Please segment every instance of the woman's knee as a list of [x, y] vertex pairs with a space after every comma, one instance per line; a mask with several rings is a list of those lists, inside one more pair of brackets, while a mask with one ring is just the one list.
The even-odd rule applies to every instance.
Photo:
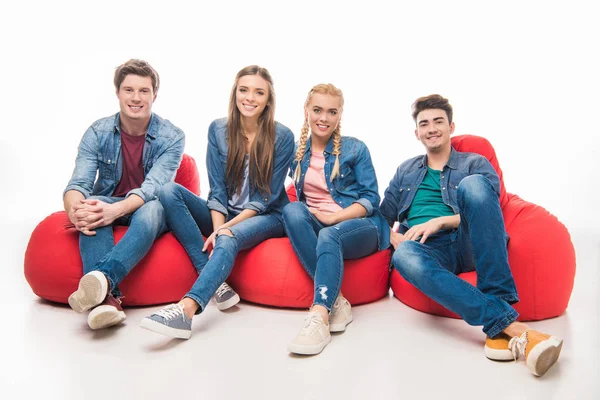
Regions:
[[169, 182], [164, 184], [159, 191], [159, 195], [158, 196], [160, 201], [163, 205], [167, 206], [167, 204], [171, 204], [173, 201], [179, 197], [178, 194], [182, 186], [174, 182]]
[[283, 210], [282, 214], [284, 221], [287, 225], [298, 223], [306, 219], [307, 215], [309, 212], [307, 207], [304, 203], [300, 202], [293, 202], [286, 205]]

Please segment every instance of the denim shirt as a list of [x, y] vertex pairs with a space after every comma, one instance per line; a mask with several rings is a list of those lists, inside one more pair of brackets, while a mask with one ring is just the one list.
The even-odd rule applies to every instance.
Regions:
[[[408, 229], [407, 219], [408, 211], [414, 199], [415, 195], [427, 172], [427, 155], [415, 157], [404, 162], [399, 166], [386, 191], [380, 209], [383, 215], [387, 220], [390, 227], [397, 221], [401, 222], [399, 233], [405, 233]], [[457, 189], [462, 179], [470, 175], [479, 174], [487, 178], [491, 183], [495, 192], [500, 196], [500, 182], [498, 176], [492, 166], [486, 158], [476, 153], [458, 152], [452, 147], [450, 157], [440, 175], [440, 182], [442, 197], [445, 204], [452, 208], [456, 215], [460, 212], [457, 202]]]
[[[366, 217], [376, 228], [378, 232], [378, 245], [380, 250], [388, 248], [390, 244], [389, 239], [389, 230], [385, 219], [378, 210], [380, 199], [376, 174], [373, 166], [368, 148], [363, 142], [355, 138], [347, 136], [341, 136], [341, 153], [339, 157], [339, 174], [331, 183], [330, 178], [335, 162], [336, 156], [332, 154], [333, 148], [333, 135], [329, 141], [323, 153], [325, 159], [324, 170], [326, 184], [329, 192], [335, 202], [344, 209], [355, 203], [362, 205], [367, 211]], [[304, 155], [300, 163], [301, 175], [299, 181], [295, 185], [298, 201], [306, 202], [303, 191], [305, 175], [310, 165], [311, 151], [311, 140], [309, 136]], [[297, 162], [294, 158], [291, 164], [290, 171], [290, 177], [294, 178]]]
[[[93, 123], [84, 134], [79, 146], [74, 170], [71, 178], [63, 194], [70, 190], [80, 191], [86, 198], [93, 195], [104, 196], [111, 196], [120, 180], [122, 175], [121, 138], [120, 125], [120, 113], [101, 119]], [[173, 180], [182, 158], [185, 142], [185, 133], [170, 122], [152, 113], [147, 131], [143, 150], [142, 161], [145, 178], [140, 188], [134, 189], [127, 193], [127, 197], [133, 194], [137, 195], [146, 202], [156, 199], [161, 186]]]
[[[270, 187], [271, 194], [262, 193], [250, 183], [249, 194], [249, 200], [242, 209], [250, 209], [262, 214], [274, 211], [281, 213], [284, 206], [290, 202], [285, 190], [284, 183], [293, 154], [294, 146], [294, 136], [290, 129], [276, 121], [275, 126], [275, 137], [273, 171]], [[226, 179], [226, 168], [228, 149], [227, 126], [227, 118], [216, 119], [210, 124], [208, 134], [207, 167], [210, 189], [207, 205], [209, 209], [220, 212], [227, 217], [229, 213], [236, 214], [236, 210], [228, 209], [228, 198]]]

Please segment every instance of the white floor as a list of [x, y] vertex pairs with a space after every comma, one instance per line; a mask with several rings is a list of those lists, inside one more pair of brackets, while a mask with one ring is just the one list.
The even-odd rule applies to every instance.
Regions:
[[470, 327], [462, 321], [431, 316], [411, 309], [391, 296], [373, 304], [354, 307], [354, 320], [345, 333], [336, 335], [320, 356], [298, 357], [287, 354], [286, 345], [301, 328], [304, 312], [266, 307], [243, 303], [224, 314], [212, 306], [194, 321], [192, 338], [188, 341], [169, 340], [139, 327], [140, 320], [157, 307], [126, 309], [128, 320], [120, 327], [99, 332], [88, 329], [84, 315], [75, 314], [70, 308], [40, 300], [32, 293], [23, 276], [23, 256], [28, 237], [36, 222], [13, 223], [9, 221], [2, 247], [5, 258], [2, 275], [2, 364], [0, 375], [0, 399], [164, 399], [191, 398], [240, 399], [315, 399], [319, 398], [378, 399], [439, 399], [600, 399], [598, 375], [600, 353], [598, 343], [599, 313], [598, 283], [600, 259], [598, 238], [574, 237], [578, 262], [575, 287], [567, 313], [555, 319], [532, 323], [535, 328], [565, 338], [560, 361], [542, 378], [533, 377], [522, 362], [497, 363], [487, 360], [483, 353], [483, 335], [479, 327]]

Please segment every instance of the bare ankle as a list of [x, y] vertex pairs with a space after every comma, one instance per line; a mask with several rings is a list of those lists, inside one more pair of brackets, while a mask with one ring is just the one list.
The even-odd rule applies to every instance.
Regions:
[[515, 321], [508, 326], [508, 327], [503, 330], [504, 333], [511, 337], [519, 336], [523, 333], [530, 328], [527, 324], [521, 322]]
[[199, 304], [194, 300], [190, 298], [186, 297], [185, 297], [178, 303], [183, 306], [184, 312], [189, 319], [192, 319], [199, 307]]
[[326, 325], [329, 325], [329, 311], [324, 306], [320, 305], [313, 305], [310, 310], [312, 312], [316, 312], [320, 314], [322, 318]]

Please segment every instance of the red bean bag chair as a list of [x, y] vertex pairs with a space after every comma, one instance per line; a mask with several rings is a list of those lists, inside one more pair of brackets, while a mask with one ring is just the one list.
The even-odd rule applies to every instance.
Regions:
[[[61, 211], [52, 214], [42, 221], [33, 231], [25, 253], [24, 268], [25, 276], [34, 293], [40, 297], [54, 302], [67, 303], [68, 296], [76, 290], [83, 271], [79, 250], [79, 234], [69, 220], [65, 212]], [[189, 289], [197, 278], [197, 274], [186, 253], [173, 234], [169, 232], [158, 238], [147, 255], [142, 260], [122, 282], [119, 286], [124, 296], [123, 304], [129, 306], [150, 305], [178, 301]], [[198, 195], [200, 194], [200, 182], [195, 160], [185, 153], [174, 180]], [[115, 243], [121, 239], [127, 230], [124, 226], [114, 226]]]
[[[569, 233], [566, 228], [558, 219], [543, 208], [528, 202], [513, 194], [507, 193], [504, 185], [503, 176], [493, 148], [487, 140], [481, 137], [470, 135], [452, 137], [452, 145], [457, 151], [479, 153], [488, 159], [500, 177], [501, 187], [500, 202], [509, 239], [508, 248], [509, 263], [516, 285], [520, 301], [512, 306], [520, 313], [519, 320], [524, 321], [539, 320], [558, 316], [564, 312], [567, 307], [573, 287], [576, 266], [574, 249]], [[396, 297], [411, 307], [427, 313], [454, 318], [461, 318], [429, 298], [405, 280], [394, 268], [391, 273], [391, 287]], [[463, 279], [475, 286], [477, 277], [474, 271], [458, 275]]]
[[[288, 237], [270, 239], [247, 251], [242, 252], [238, 255], [234, 268], [227, 281], [238, 293], [242, 299], [256, 303], [280, 307], [301, 308], [307, 308], [312, 305], [314, 294], [314, 287], [313, 282], [300, 263], [294, 252]], [[391, 259], [391, 251], [384, 250], [360, 259], [346, 260], [344, 264], [344, 273], [341, 291], [350, 303], [354, 305], [372, 302], [380, 299], [389, 293], [389, 267]], [[296, 201], [295, 187], [291, 184], [287, 191], [290, 200]]]

